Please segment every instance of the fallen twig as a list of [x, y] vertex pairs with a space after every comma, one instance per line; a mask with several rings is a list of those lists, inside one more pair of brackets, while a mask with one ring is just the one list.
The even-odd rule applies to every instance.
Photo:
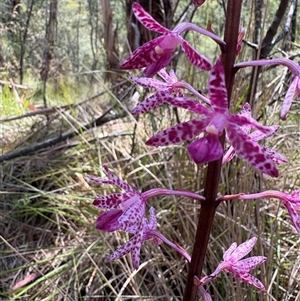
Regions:
[[117, 107], [117, 105], [115, 105], [98, 118], [82, 126], [78, 127], [73, 130], [70, 130], [43, 141], [36, 143], [18, 150], [12, 151], [0, 156], [0, 163], [6, 161], [16, 158], [24, 156], [30, 155], [36, 152], [39, 152], [68, 139], [70, 139], [78, 135], [83, 132], [88, 130], [95, 126], [100, 126], [110, 121], [125, 117], [127, 113], [123, 111], [117, 114], [110, 114], [111, 111]]

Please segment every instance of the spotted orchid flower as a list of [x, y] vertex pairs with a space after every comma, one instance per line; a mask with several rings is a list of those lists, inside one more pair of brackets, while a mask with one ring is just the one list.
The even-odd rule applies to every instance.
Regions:
[[292, 104], [293, 98], [294, 100], [295, 94], [300, 100], [300, 66], [292, 60], [285, 58], [277, 58], [273, 59], [268, 59], [256, 60], [244, 62], [239, 63], [234, 66], [238, 69], [243, 68], [251, 66], [259, 66], [278, 65], [282, 65], [288, 67], [294, 76], [289, 87], [285, 96], [280, 114], [281, 120], [285, 120], [288, 113]]
[[188, 83], [183, 81], [179, 81], [174, 71], [171, 69], [169, 75], [164, 68], [157, 73], [164, 81], [158, 80], [159, 79], [145, 77], [137, 78], [133, 76], [130, 76], [130, 79], [137, 84], [142, 86], [146, 88], [154, 88], [159, 90], [151, 96], [146, 99], [140, 104], [130, 112], [135, 115], [147, 112], [149, 109], [153, 109], [164, 103], [167, 99], [164, 97], [167, 95], [179, 96], [183, 97], [183, 89], [187, 89], [191, 92], [197, 97], [209, 104], [210, 103], [209, 99], [204, 96], [197, 91]]
[[138, 225], [140, 225], [145, 215], [147, 201], [152, 197], [163, 195], [178, 195], [196, 199], [201, 201], [205, 199], [203, 196], [188, 191], [172, 190], [161, 188], [156, 188], [140, 193], [131, 186], [115, 175], [105, 166], [103, 167], [108, 179], [102, 179], [88, 175], [87, 177], [92, 181], [102, 184], [118, 186], [125, 192], [111, 194], [97, 197], [92, 204], [101, 209], [109, 210], [100, 214], [96, 222], [96, 228], [100, 230], [110, 232], [118, 230], [122, 230], [131, 233], [135, 233]]
[[132, 9], [136, 18], [148, 29], [162, 34], [162, 35], [146, 43], [134, 51], [121, 65], [121, 69], [131, 70], [132, 69], [138, 69], [146, 67], [144, 72], [146, 77], [151, 77], [170, 63], [173, 54], [178, 45], [181, 44], [183, 50], [190, 62], [194, 65], [203, 70], [210, 70], [212, 65], [210, 61], [204, 56], [198, 52], [185, 40], [179, 35], [186, 30], [194, 30], [211, 38], [224, 47], [225, 44], [220, 37], [209, 31], [201, 28], [191, 23], [185, 22], [179, 24], [172, 30], [167, 29], [156, 21], [145, 11], [141, 5], [137, 3], [133, 3]]
[[213, 278], [217, 276], [220, 272], [225, 271], [229, 272], [235, 277], [239, 280], [246, 282], [254, 286], [263, 292], [265, 289], [264, 285], [255, 277], [249, 273], [253, 269], [268, 259], [263, 256], [255, 256], [240, 260], [245, 256], [250, 253], [257, 241], [257, 237], [254, 237], [237, 246], [237, 243], [233, 243], [229, 248], [223, 255], [223, 260], [212, 274], [207, 277], [209, 278]]
[[129, 241], [119, 248], [112, 254], [107, 258], [108, 262], [118, 259], [126, 254], [131, 253], [134, 268], [138, 269], [140, 260], [140, 250], [143, 243], [148, 240], [152, 241], [156, 245], [163, 243], [163, 242], [167, 244], [184, 257], [190, 262], [191, 258], [187, 251], [179, 245], [168, 240], [163, 234], [156, 230], [157, 226], [157, 221], [154, 208], [152, 206], [149, 211], [150, 216], [149, 221], [145, 216], [140, 224], [141, 225], [136, 225], [134, 231], [135, 234]]
[[263, 292], [265, 289], [264, 285], [257, 278], [250, 274], [250, 271], [255, 268], [266, 260], [267, 258], [263, 256], [257, 256], [251, 257], [241, 260], [245, 256], [252, 250], [258, 238], [253, 237], [237, 247], [237, 243], [233, 243], [229, 248], [223, 255], [223, 261], [221, 262], [213, 273], [204, 277], [200, 280], [198, 277], [194, 276], [194, 283], [198, 288], [203, 300], [210, 301], [212, 300], [210, 295], [205, 291], [204, 286], [218, 275], [223, 271], [226, 271], [232, 274], [237, 279], [248, 283], [254, 286]]
[[[249, 134], [251, 128], [251, 127], [247, 125], [241, 127], [244, 131], [244, 132], [248, 134], [251, 139], [256, 142], [266, 138], [269, 137], [274, 134], [278, 131], [279, 127], [278, 125], [271, 126], [268, 128], [273, 129], [273, 133], [271, 132], [267, 135], [259, 130], [255, 130], [255, 131]], [[276, 163], [279, 164], [287, 163], [288, 159], [283, 155], [277, 152], [272, 149], [265, 147], [263, 147], [264, 152]], [[229, 148], [224, 155], [222, 160], [222, 164], [228, 163], [231, 160], [235, 157], [236, 153], [232, 145]], [[251, 116], [251, 109], [250, 105], [247, 102], [243, 107], [241, 113], [241, 115]]]
[[[280, 199], [283, 205], [285, 206], [296, 229], [300, 236], [300, 189], [298, 189], [290, 194], [278, 191], [268, 190], [263, 192], [252, 194], [244, 194], [236, 195], [236, 197], [232, 198], [231, 199], [235, 199], [250, 200], [262, 198], [276, 198]], [[218, 200], [229, 199], [230, 200], [230, 196], [224, 198], [224, 197], [219, 198]]]
[[219, 59], [211, 71], [209, 81], [209, 97], [212, 109], [205, 107], [196, 101], [184, 98], [174, 98], [167, 101], [175, 106], [187, 109], [204, 116], [199, 119], [194, 119], [171, 127], [157, 134], [148, 140], [146, 144], [154, 146], [162, 146], [180, 142], [190, 140], [204, 132], [205, 136], [192, 142], [187, 149], [190, 156], [197, 164], [205, 163], [219, 159], [223, 154], [223, 149], [219, 139], [225, 129], [229, 141], [239, 156], [243, 158], [258, 170], [272, 177], [278, 177], [278, 172], [275, 163], [270, 157], [263, 147], [262, 147], [248, 135], [244, 131], [241, 126], [249, 126], [258, 130], [266, 135], [270, 135], [274, 133], [274, 127], [263, 126], [250, 116], [241, 114], [231, 115], [228, 109], [227, 91], [225, 84], [225, 77], [222, 64]]
[[150, 240], [157, 245], [162, 243], [162, 240], [156, 235], [157, 219], [156, 221], [155, 211], [152, 206], [149, 211], [150, 213], [150, 217], [149, 222], [145, 216], [140, 224], [135, 226], [134, 232], [136, 233], [129, 241], [119, 248], [107, 258], [108, 262], [118, 259], [130, 252], [132, 256], [133, 265], [136, 270], [139, 266], [140, 258], [140, 250], [142, 245], [145, 241]]
[[263, 284], [259, 280], [249, 273], [252, 269], [256, 268], [259, 264], [263, 263], [267, 258], [263, 256], [256, 256], [241, 260], [245, 256], [252, 250], [258, 238], [254, 237], [238, 246], [237, 247], [237, 243], [233, 243], [229, 248], [223, 255], [223, 262], [221, 262], [213, 274], [218, 274], [219, 272], [224, 270], [230, 272], [235, 277], [240, 280], [248, 283], [255, 286], [260, 290], [264, 291], [265, 289]]

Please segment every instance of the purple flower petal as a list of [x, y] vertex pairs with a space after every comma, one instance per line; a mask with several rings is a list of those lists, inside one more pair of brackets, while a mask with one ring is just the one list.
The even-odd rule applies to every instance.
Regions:
[[280, 164], [288, 163], [288, 159], [283, 155], [269, 148], [263, 148], [265, 152], [275, 163]]
[[267, 260], [268, 259], [264, 256], [254, 256], [238, 261], [239, 262], [235, 263], [234, 268], [239, 270], [242, 273], [247, 273], [252, 269], [256, 268], [259, 265]]
[[292, 221], [298, 233], [300, 234], [300, 217], [295, 209], [292, 204], [288, 201], [286, 201], [282, 200], [283, 205], [285, 206], [288, 211]]
[[295, 94], [299, 79], [299, 78], [297, 75], [293, 80], [287, 92], [286, 93], [281, 110], [280, 117], [283, 120], [285, 120], [287, 115], [289, 111]]
[[209, 96], [213, 109], [217, 112], [224, 113], [228, 113], [228, 108], [227, 91], [225, 81], [225, 75], [223, 66], [219, 58], [216, 63], [213, 67], [210, 74], [209, 81]]
[[228, 117], [229, 122], [231, 122], [240, 126], [249, 126], [253, 128], [255, 128], [263, 133], [268, 137], [274, 134], [274, 130], [280, 128], [277, 126], [269, 126], [265, 126], [256, 121], [255, 119], [250, 116], [235, 114], [237, 115], [232, 115]]
[[134, 115], [142, 114], [154, 109], [162, 104], [168, 100], [170, 96], [164, 91], [160, 91], [151, 96], [146, 99], [141, 103], [134, 108], [131, 113]]
[[158, 61], [161, 57], [163, 55], [157, 51], [156, 45], [157, 47], [161, 42], [165, 40], [165, 36], [161, 36], [148, 42], [144, 44], [140, 47], [135, 50], [120, 66], [121, 69], [129, 70], [133, 69], [137, 69], [149, 66], [154, 63]]
[[111, 194], [104, 196], [98, 197], [93, 201], [93, 205], [99, 208], [104, 209], [119, 209], [120, 204], [126, 201], [131, 198], [136, 194], [134, 193], [113, 193], [115, 194]]
[[144, 9], [139, 3], [135, 2], [132, 6], [133, 12], [134, 13], [136, 18], [148, 29], [152, 31], [158, 32], [164, 34], [169, 32], [171, 31], [164, 27], [155, 20], [151, 15], [147, 13]]
[[112, 232], [120, 229], [120, 225], [118, 221], [118, 219], [123, 213], [123, 211], [121, 210], [113, 210], [103, 213], [97, 218], [96, 223], [96, 228], [103, 231]]
[[162, 146], [177, 143], [191, 139], [199, 134], [204, 131], [207, 124], [207, 118], [201, 119], [196, 119], [176, 125], [156, 134], [146, 142], [147, 145], [158, 146]]
[[129, 78], [131, 80], [137, 84], [143, 87], [148, 88], [155, 88], [160, 90], [164, 90], [169, 88], [169, 84], [153, 78], [144, 77], [138, 78], [130, 75]]
[[258, 238], [254, 237], [241, 244], [235, 249], [230, 257], [230, 260], [228, 260], [232, 263], [235, 263], [250, 252], [253, 248], [256, 243], [257, 239]]
[[211, 111], [196, 101], [194, 100], [183, 97], [175, 97], [168, 95], [165, 96], [167, 97], [166, 102], [176, 107], [183, 108], [201, 115], [208, 115], [212, 112]]
[[237, 247], [237, 243], [235, 241], [225, 252], [223, 255], [223, 257], [224, 261], [228, 261], [230, 257], [234, 251]]
[[210, 135], [208, 135], [191, 143], [187, 148], [189, 154], [193, 161], [197, 164], [202, 164], [214, 161], [218, 159], [222, 156], [223, 152], [223, 149], [219, 140], [218, 136]]
[[125, 231], [133, 226], [137, 224], [142, 220], [145, 213], [146, 206], [145, 202], [142, 201], [144, 200], [139, 199], [125, 210], [122, 215], [119, 219], [120, 228]]
[[104, 169], [106, 174], [108, 177], [114, 184], [122, 189], [127, 192], [137, 193], [137, 191], [127, 183], [120, 178], [118, 177], [109, 170], [107, 166], [103, 166]]
[[278, 177], [278, 171], [274, 162], [264, 151], [264, 150], [259, 144], [255, 142], [241, 129], [236, 125], [230, 123], [230, 126], [227, 127], [227, 132], [228, 138], [230, 142], [234, 148], [237, 154], [243, 158], [254, 167], [260, 171], [272, 177]]
[[[135, 255], [135, 260], [134, 265], [136, 269], [136, 264], [138, 268], [139, 257], [139, 253], [138, 251], [140, 250], [141, 242], [142, 231], [138, 231], [137, 234], [138, 235], [135, 235], [126, 243], [120, 247], [107, 258], [106, 261], [110, 262], [111, 261], [118, 259], [123, 256], [130, 252], [134, 249]], [[138, 253], [138, 257], [137, 259], [137, 255]]]
[[140, 251], [142, 243], [143, 231], [141, 230], [140, 232], [139, 230], [135, 236], [136, 238], [131, 252], [132, 256], [133, 265], [135, 269], [138, 269], [140, 260]]
[[264, 291], [265, 291], [265, 288], [261, 281], [257, 279], [257, 278], [250, 274], [246, 273], [247, 274], [242, 274], [236, 273], [232, 271], [231, 271], [234, 276], [238, 279], [242, 281], [246, 282], [258, 288], [259, 290]]
[[157, 61], [148, 66], [147, 67], [144, 71], [145, 76], [150, 77], [154, 76], [158, 71], [167, 66], [171, 61], [172, 57], [172, 53], [171, 51], [169, 52], [170, 51], [166, 52], [162, 55], [160, 57]]
[[208, 71], [212, 68], [212, 64], [205, 56], [201, 54], [188, 43], [187, 41], [180, 37], [181, 44], [184, 52], [191, 63], [195, 66], [203, 70]]

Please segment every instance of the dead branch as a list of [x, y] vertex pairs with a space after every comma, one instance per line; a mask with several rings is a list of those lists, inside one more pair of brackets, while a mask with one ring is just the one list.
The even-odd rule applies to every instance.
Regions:
[[0, 163], [16, 158], [24, 156], [32, 155], [34, 153], [43, 151], [48, 148], [58, 144], [59, 143], [67, 140], [79, 135], [83, 132], [87, 131], [93, 127], [100, 126], [110, 121], [118, 119], [125, 117], [127, 113], [122, 110], [122, 112], [117, 114], [113, 114], [110, 112], [118, 107], [115, 105], [98, 118], [84, 125], [55, 136], [51, 138], [45, 140], [20, 149], [15, 151], [12, 151], [0, 156]]
[[29, 87], [20, 84], [16, 84], [11, 81], [8, 81], [0, 80], [0, 85], [6, 86], [4, 85], [6, 85], [10, 88], [14, 87], [16, 88], [23, 89], [27, 90], [28, 88]]

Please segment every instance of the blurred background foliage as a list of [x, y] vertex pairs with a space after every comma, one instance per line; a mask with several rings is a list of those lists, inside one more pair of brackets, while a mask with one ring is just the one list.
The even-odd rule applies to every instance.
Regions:
[[[166, 148], [156, 149], [145, 146], [145, 141], [156, 132], [180, 121], [190, 119], [192, 115], [182, 110], [176, 110], [164, 105], [149, 114], [134, 119], [129, 110], [152, 92], [135, 86], [127, 78], [128, 73], [119, 69], [119, 65], [136, 47], [157, 36], [141, 26], [133, 17], [131, 11], [132, 0], [111, 1], [107, 0], [2, 0], [0, 4], [0, 261], [0, 300], [181, 300], [188, 266], [182, 258], [167, 246], [156, 247], [147, 242], [142, 251], [142, 265], [137, 273], [133, 270], [130, 256], [113, 263], [104, 263], [105, 257], [129, 238], [123, 233], [101, 233], [93, 227], [99, 211], [91, 205], [94, 197], [114, 191], [111, 187], [98, 187], [86, 181], [85, 173], [104, 177], [100, 166], [105, 163], [117, 174], [141, 191], [162, 186], [172, 189], [187, 189], [201, 193], [206, 169], [191, 162], [187, 155], [184, 144]], [[253, 236], [260, 237], [253, 254], [267, 256], [267, 262], [255, 272], [265, 285], [267, 292], [260, 293], [226, 275], [216, 278], [208, 289], [214, 300], [300, 300], [299, 255], [300, 240], [283, 208], [277, 200], [262, 200], [254, 202], [228, 202], [219, 206], [204, 271], [208, 274], [213, 271], [222, 257], [222, 253], [234, 241], [240, 243]], [[277, 189], [289, 192], [299, 187], [299, 101], [295, 101], [286, 122], [279, 121], [278, 112], [291, 79], [290, 71], [282, 67], [243, 69], [237, 73], [231, 108], [236, 113], [246, 101], [251, 103], [254, 116], [261, 122], [268, 124], [280, 123], [281, 129], [275, 136], [262, 143], [288, 156], [289, 164], [280, 167], [281, 177], [275, 180], [263, 177], [238, 158], [223, 167], [219, 193], [257, 192], [266, 189]], [[258, 58], [287, 57], [299, 62], [299, 9], [298, 0], [244, 0], [241, 24], [246, 30], [243, 48], [236, 60], [240, 61]], [[222, 37], [224, 28], [226, 1], [208, 0], [200, 9], [195, 9], [191, 2], [178, 0], [144, 1], [138, 1], [164, 26], [171, 28], [184, 21], [191, 21], [206, 29], [210, 21], [213, 31]], [[170, 239], [176, 241], [191, 253], [200, 205], [187, 199], [165, 197], [149, 201], [158, 212], [159, 230]], [[206, 95], [208, 74], [191, 66], [178, 47], [171, 64], [179, 79], [185, 80]], [[183, 35], [196, 49], [214, 61], [219, 55], [219, 48], [208, 38], [190, 32]], [[142, 71], [131, 71], [133, 75], [140, 76]]]

